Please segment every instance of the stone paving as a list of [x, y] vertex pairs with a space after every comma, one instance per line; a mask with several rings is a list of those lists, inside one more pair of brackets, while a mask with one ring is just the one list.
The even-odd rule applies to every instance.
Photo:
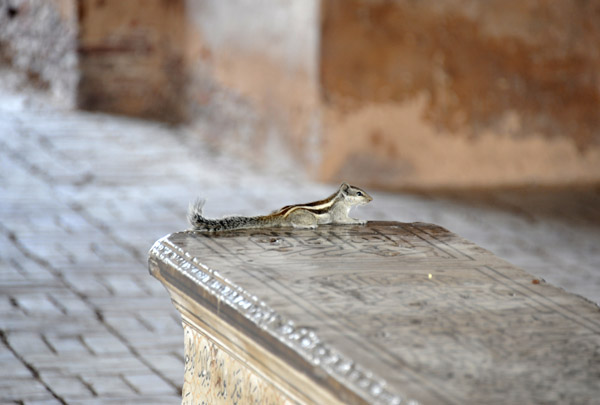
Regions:
[[[181, 322], [163, 287], [148, 274], [146, 261], [148, 249], [159, 236], [186, 228], [185, 215], [188, 202], [199, 195], [207, 198], [206, 216], [264, 213], [289, 203], [310, 201], [327, 195], [337, 186], [312, 183], [286, 171], [267, 174], [203, 144], [185, 130], [142, 121], [98, 114], [58, 110], [45, 106], [31, 106], [19, 95], [3, 94], [0, 98], [0, 404], [80, 404], [107, 403], [178, 404], [183, 374], [183, 347]], [[525, 214], [427, 196], [413, 196], [375, 192], [373, 204], [358, 210], [357, 216], [372, 219], [436, 222], [464, 236], [539, 277], [596, 301], [600, 300], [600, 233], [597, 224], [577, 223], [537, 216], [534, 208]], [[597, 191], [590, 194], [591, 202], [600, 202]]]

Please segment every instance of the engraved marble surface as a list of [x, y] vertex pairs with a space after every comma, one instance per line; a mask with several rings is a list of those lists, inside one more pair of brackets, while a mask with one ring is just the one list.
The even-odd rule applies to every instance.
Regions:
[[279, 343], [297, 352], [309, 366], [298, 364], [299, 368], [315, 373], [317, 381], [323, 372], [368, 402], [395, 403], [409, 399], [425, 403], [600, 403], [600, 312], [597, 306], [586, 300], [549, 285], [440, 227], [419, 223], [371, 222], [366, 226], [322, 226], [314, 230], [275, 229], [234, 231], [211, 234], [183, 232], [170, 235], [157, 242], [151, 251], [152, 272], [170, 271], [172, 281], [211, 310], [210, 295], [219, 295], [220, 311], [225, 307], [244, 316], [238, 327], [259, 338], [265, 334], [275, 337]]

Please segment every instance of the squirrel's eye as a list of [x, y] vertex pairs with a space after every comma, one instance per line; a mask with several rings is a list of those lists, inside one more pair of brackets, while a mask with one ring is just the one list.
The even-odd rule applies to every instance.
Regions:
[[361, 196], [363, 196], [363, 193], [359, 191], [355, 194], [360, 197]]

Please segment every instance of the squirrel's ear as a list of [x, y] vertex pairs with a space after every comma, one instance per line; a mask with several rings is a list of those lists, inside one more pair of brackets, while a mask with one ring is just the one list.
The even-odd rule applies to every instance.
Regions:
[[345, 182], [343, 182], [340, 187], [340, 190], [345, 194], [346, 194], [350, 186]]

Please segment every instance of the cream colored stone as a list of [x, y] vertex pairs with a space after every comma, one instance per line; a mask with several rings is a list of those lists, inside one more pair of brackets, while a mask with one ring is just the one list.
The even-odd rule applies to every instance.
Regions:
[[182, 405], [194, 405], [204, 403], [215, 405], [228, 405], [234, 403], [254, 405], [273, 404], [291, 405], [293, 402], [282, 393], [252, 372], [242, 363], [230, 355], [222, 348], [211, 341], [192, 326], [184, 322], [185, 356], [185, 366], [184, 381], [182, 391]]

